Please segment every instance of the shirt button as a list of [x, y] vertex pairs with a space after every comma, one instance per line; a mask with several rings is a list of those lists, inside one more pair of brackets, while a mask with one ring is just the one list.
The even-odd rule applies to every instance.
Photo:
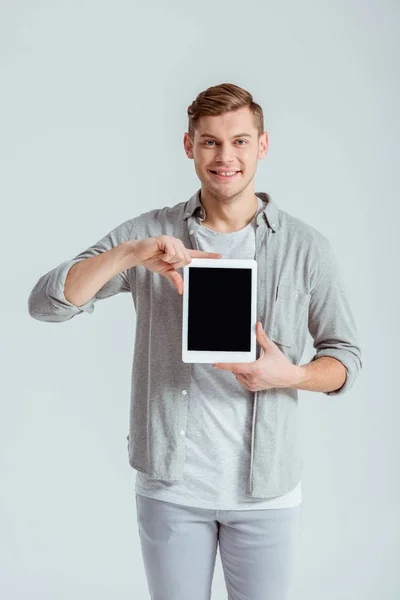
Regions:
[[190, 230], [189, 233], [191, 236], [193, 234], [193, 230]]
[[180, 433], [182, 435], [186, 434], [185, 433], [184, 430], [181, 430]]
[[182, 395], [186, 395], [187, 394], [187, 390], [183, 389], [185, 390], [182, 390]]

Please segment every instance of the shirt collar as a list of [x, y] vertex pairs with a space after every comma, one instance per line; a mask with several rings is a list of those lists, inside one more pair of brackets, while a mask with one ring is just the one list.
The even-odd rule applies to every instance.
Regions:
[[[263, 218], [270, 228], [275, 232], [279, 227], [280, 223], [278, 207], [269, 195], [265, 192], [255, 192], [255, 195], [262, 200], [264, 204], [264, 208], [257, 216], [257, 222], [260, 223]], [[196, 211], [199, 211], [203, 218], [205, 217], [205, 210], [200, 199], [200, 193], [201, 189], [198, 189], [188, 201], [185, 208], [184, 218], [185, 220], [194, 215]]]

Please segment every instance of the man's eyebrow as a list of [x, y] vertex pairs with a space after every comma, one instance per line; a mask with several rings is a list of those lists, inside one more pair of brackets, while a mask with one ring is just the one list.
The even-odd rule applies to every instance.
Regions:
[[[233, 136], [232, 139], [236, 138], [237, 137], [252, 137], [251, 134], [247, 133], [241, 133]], [[200, 138], [207, 137], [218, 139], [217, 137], [211, 134], [205, 133], [204, 133], [200, 135]]]

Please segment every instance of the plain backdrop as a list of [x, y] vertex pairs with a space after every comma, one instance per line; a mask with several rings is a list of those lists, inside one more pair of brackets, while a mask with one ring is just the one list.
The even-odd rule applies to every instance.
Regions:
[[[40, 276], [93, 244], [116, 225], [143, 212], [188, 200], [201, 184], [182, 147], [189, 105], [203, 89], [226, 81], [249, 90], [263, 109], [270, 145], [266, 158], [259, 161], [254, 190], [268, 192], [282, 209], [304, 220], [327, 236], [336, 252], [360, 335], [363, 369], [350, 392], [338, 398], [299, 390], [304, 461], [301, 548], [291, 599], [305, 600], [396, 600], [399, 596], [399, 387], [398, 383], [399, 291], [399, 46], [400, 4], [394, 0], [328, 1], [167, 2], [2, 0], [0, 11], [0, 91], [1, 305], [0, 595], [8, 600], [88, 600], [140, 600], [149, 598], [139, 542], [134, 495], [135, 472], [128, 464], [127, 443], [131, 371], [136, 320], [131, 294], [122, 294], [96, 303], [93, 315], [81, 314], [64, 323], [44, 323], [29, 317], [27, 299]], [[227, 599], [219, 552], [213, 582], [213, 600]], [[310, 361], [313, 351], [311, 336], [301, 364]]]

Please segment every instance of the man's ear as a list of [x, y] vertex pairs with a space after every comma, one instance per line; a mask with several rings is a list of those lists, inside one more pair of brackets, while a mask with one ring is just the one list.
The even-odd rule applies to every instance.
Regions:
[[193, 142], [188, 132], [185, 132], [183, 140], [184, 146], [185, 151], [188, 157], [189, 158], [193, 159], [194, 158], [192, 149], [193, 147]]
[[264, 131], [262, 135], [260, 136], [259, 145], [259, 153], [258, 158], [262, 159], [266, 156], [268, 149], [269, 146], [268, 133], [267, 131]]

